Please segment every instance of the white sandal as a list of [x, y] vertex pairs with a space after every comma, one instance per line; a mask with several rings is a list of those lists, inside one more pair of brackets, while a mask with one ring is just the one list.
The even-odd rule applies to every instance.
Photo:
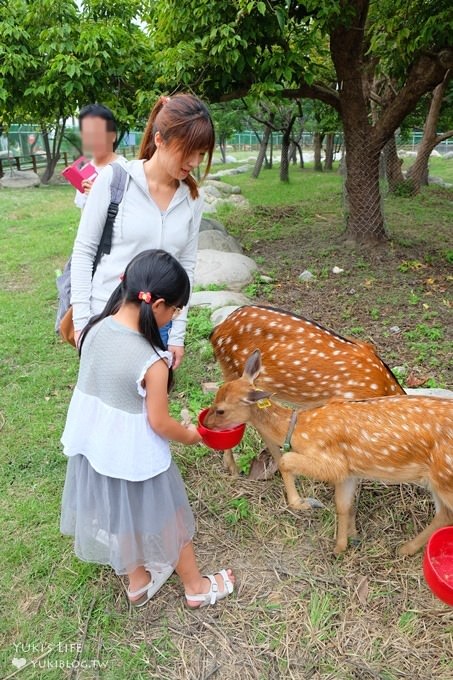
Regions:
[[[141, 607], [145, 605], [158, 591], [170, 577], [174, 571], [173, 567], [166, 567], [163, 571], [154, 573], [154, 575], [148, 570], [147, 570], [150, 575], [151, 579], [146, 585], [136, 591], [132, 592], [127, 588], [127, 593], [130, 604], [135, 607]], [[137, 597], [138, 599], [131, 600], [131, 598]], [[142, 595], [142, 598], [137, 596]]]
[[[205, 578], [209, 579], [211, 585], [210, 590], [206, 593], [192, 595], [185, 593], [185, 595], [187, 602], [191, 601], [200, 602], [197, 608], [187, 605], [192, 609], [196, 609], [210, 605], [214, 605], [218, 601], [223, 599], [233, 592], [234, 588], [233, 582], [230, 579], [226, 570], [222, 569], [221, 571], [217, 572], [213, 575], [204, 575]], [[224, 590], [219, 592], [219, 587], [215, 575], [219, 574], [222, 578], [224, 583]]]

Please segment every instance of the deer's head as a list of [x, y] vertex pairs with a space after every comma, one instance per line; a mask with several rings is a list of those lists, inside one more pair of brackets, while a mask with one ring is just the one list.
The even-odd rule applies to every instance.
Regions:
[[261, 370], [261, 356], [259, 350], [255, 350], [246, 361], [243, 373], [240, 378], [223, 384], [218, 390], [213, 404], [210, 408], [204, 420], [204, 425], [211, 429], [227, 429], [248, 422], [251, 417], [251, 409], [261, 400], [267, 398], [272, 394], [255, 388], [254, 382]]

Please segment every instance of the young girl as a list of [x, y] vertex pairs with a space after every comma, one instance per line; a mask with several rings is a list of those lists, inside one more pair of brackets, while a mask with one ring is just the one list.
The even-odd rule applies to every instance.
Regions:
[[158, 329], [177, 316], [190, 297], [190, 285], [187, 273], [174, 257], [162, 250], [148, 250], [136, 256], [127, 267], [121, 282], [112, 295], [102, 313], [91, 319], [79, 339], [80, 367], [78, 380], [70, 405], [62, 441], [68, 464], [62, 502], [61, 532], [75, 537], [75, 552], [81, 560], [111, 565], [117, 574], [127, 574], [129, 580], [128, 597], [133, 605], [142, 606], [151, 598], [175, 570], [183, 582], [188, 607], [202, 607], [222, 599], [233, 591], [234, 577], [232, 571], [223, 569], [214, 575], [202, 576], [197, 565], [192, 544], [194, 521], [180, 474], [171, 457], [168, 439], [189, 445], [198, 443], [201, 438], [194, 426], [184, 427], [169, 416], [167, 395], [171, 380], [172, 356], [165, 348]]
[[[215, 140], [213, 125], [207, 107], [195, 96], [188, 94], [178, 94], [171, 97], [161, 97], [151, 112], [141, 145], [138, 160], [127, 162], [128, 180], [114, 225], [111, 252], [103, 256], [93, 277], [93, 264], [105, 222], [111, 194], [112, 168], [108, 166], [100, 172], [90, 192], [83, 212], [73, 250], [71, 268], [71, 300], [76, 343], [81, 331], [91, 317], [101, 312], [117, 284], [118, 278], [132, 257], [149, 248], [162, 248], [174, 255], [185, 269], [192, 284], [196, 260], [199, 230], [203, 207], [203, 199], [199, 194], [197, 183], [191, 174], [207, 155], [206, 173], [209, 171]], [[183, 357], [187, 310], [185, 308], [178, 319], [162, 328], [162, 336], [173, 356], [173, 367], [177, 368]]]

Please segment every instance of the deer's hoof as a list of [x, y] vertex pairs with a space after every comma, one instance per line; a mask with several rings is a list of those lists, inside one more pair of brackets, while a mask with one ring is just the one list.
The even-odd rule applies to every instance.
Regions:
[[308, 511], [312, 510], [312, 508], [311, 504], [307, 502], [300, 499], [296, 501], [289, 502], [288, 505], [291, 510], [298, 511]]
[[418, 550], [418, 546], [413, 547], [415, 546], [411, 543], [413, 542], [408, 542], [399, 547], [398, 552], [399, 556], [410, 556], [414, 555], [417, 551]]
[[341, 555], [345, 552], [347, 546], [340, 544], [342, 545], [337, 544], [334, 549], [333, 552], [333, 553], [335, 557], [339, 557]]

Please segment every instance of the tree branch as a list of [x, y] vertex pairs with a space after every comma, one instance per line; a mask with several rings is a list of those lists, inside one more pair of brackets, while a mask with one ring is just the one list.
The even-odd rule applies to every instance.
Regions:
[[[273, 91], [262, 94], [272, 97], [278, 96], [290, 99], [308, 98], [313, 99], [317, 99], [327, 104], [340, 111], [340, 104], [339, 93], [334, 89], [319, 83], [309, 85], [305, 83], [301, 83], [296, 89], [284, 89], [277, 92]], [[240, 88], [220, 96], [218, 101], [223, 102], [239, 99], [247, 96], [252, 86]]]
[[397, 94], [394, 99], [384, 110], [374, 129], [375, 138], [378, 144], [384, 145], [405, 118], [415, 107], [421, 96], [434, 89], [444, 78], [449, 66], [453, 61], [453, 49], [447, 49], [435, 55], [429, 54], [424, 54], [419, 57], [410, 70], [405, 84]]
[[436, 146], [440, 143], [451, 137], [453, 137], [453, 129], [450, 130], [440, 135], [436, 135]]

